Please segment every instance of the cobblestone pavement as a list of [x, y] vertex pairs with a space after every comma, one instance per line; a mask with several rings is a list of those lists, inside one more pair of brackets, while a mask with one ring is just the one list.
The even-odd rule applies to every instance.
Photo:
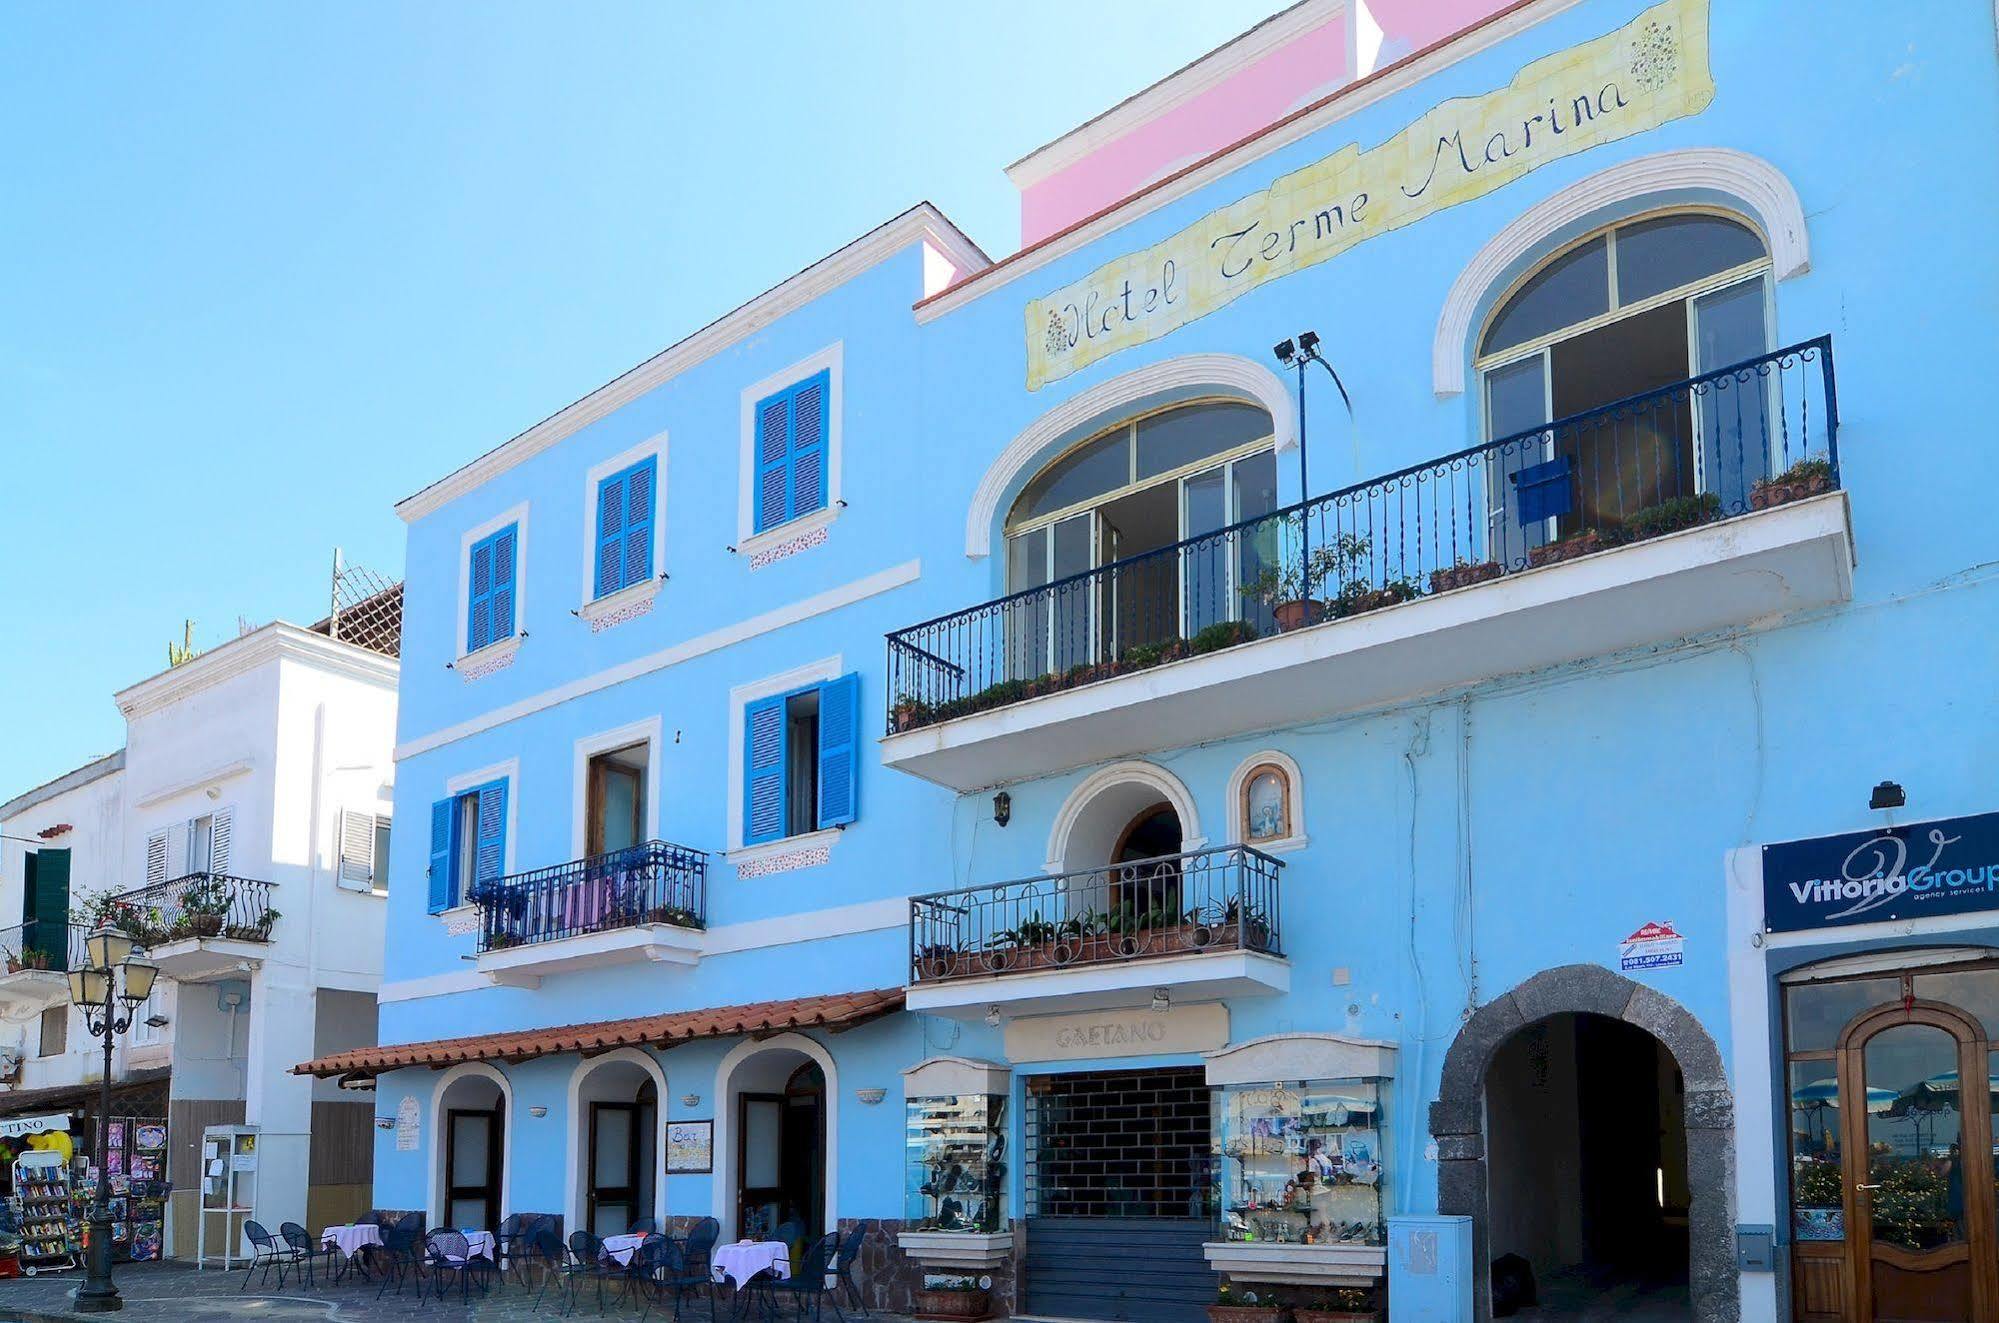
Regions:
[[[475, 1287], [467, 1304], [454, 1291], [445, 1302], [428, 1295], [419, 1305], [413, 1284], [376, 1298], [376, 1284], [351, 1276], [343, 1283], [305, 1288], [294, 1271], [281, 1291], [274, 1273], [265, 1287], [260, 1273], [246, 1284], [242, 1271], [196, 1270], [179, 1263], [120, 1266], [114, 1277], [126, 1305], [121, 1318], [148, 1323], [306, 1323], [405, 1323], [420, 1316], [427, 1323], [522, 1323], [563, 1318], [558, 1288], [551, 1286], [539, 1309], [534, 1305], [538, 1286], [509, 1282], [482, 1296]], [[103, 1316], [75, 1314], [72, 1295], [82, 1281], [81, 1272], [0, 1281], [0, 1323]], [[639, 1319], [642, 1307], [635, 1301], [618, 1308], [614, 1281], [607, 1290], [605, 1318], [631, 1323]], [[572, 1318], [587, 1321], [599, 1318], [593, 1289], [584, 1287]], [[681, 1316], [692, 1323], [711, 1323], [706, 1300], [690, 1300]], [[653, 1320], [671, 1320], [673, 1312], [670, 1300], [650, 1313]], [[726, 1296], [717, 1315], [718, 1323], [729, 1323], [734, 1316]], [[881, 1323], [912, 1323], [905, 1316], [873, 1315]], [[822, 1316], [830, 1321], [836, 1317], [829, 1303]], [[860, 1318], [858, 1311], [848, 1308], [846, 1318]], [[796, 1317], [787, 1306], [782, 1318]]]

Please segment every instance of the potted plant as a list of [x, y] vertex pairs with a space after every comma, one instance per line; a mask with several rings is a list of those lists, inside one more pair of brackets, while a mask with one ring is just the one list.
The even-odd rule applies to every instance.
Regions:
[[1831, 491], [1833, 484], [1833, 471], [1829, 460], [1821, 456], [1809, 456], [1798, 461], [1782, 473], [1756, 482], [1750, 493], [1749, 502], [1752, 509], [1760, 510]]
[[897, 697], [891, 709], [892, 730], [899, 732], [911, 730], [929, 722], [932, 716], [930, 705], [914, 695], [904, 693]]
[[692, 929], [701, 927], [697, 916], [689, 908], [672, 905], [654, 906], [646, 912], [647, 923], [664, 924]]
[[228, 903], [227, 891], [221, 884], [211, 879], [205, 879], [189, 885], [182, 897], [182, 916], [189, 935], [199, 938], [219, 936], [223, 930]]
[[985, 1319], [991, 1316], [991, 1294], [989, 1289], [980, 1285], [978, 1278], [967, 1276], [929, 1278], [916, 1292], [916, 1315], [923, 1319]]
[[1294, 1310], [1294, 1323], [1379, 1323], [1382, 1315], [1376, 1303], [1374, 1291], [1368, 1288], [1341, 1287], [1312, 1294], [1301, 1299]]
[[917, 949], [914, 963], [918, 981], [944, 979], [957, 972], [960, 958], [958, 949], [950, 943], [929, 943]]
[[1331, 604], [1332, 612], [1336, 617], [1344, 618], [1361, 614], [1409, 600], [1421, 595], [1421, 588], [1415, 581], [1404, 578], [1387, 579], [1380, 587], [1375, 587], [1363, 580], [1345, 583]]
[[1282, 1317], [1283, 1311], [1275, 1302], [1252, 1288], [1239, 1287], [1225, 1279], [1218, 1288], [1216, 1301], [1205, 1308], [1211, 1323], [1275, 1323]]
[[1635, 512], [1625, 522], [1625, 530], [1631, 540], [1642, 540], [1675, 532], [1717, 519], [1722, 514], [1719, 494], [1707, 492], [1688, 496], [1675, 497]]
[[1532, 548], [1528, 552], [1529, 567], [1538, 567], [1593, 553], [1619, 545], [1621, 539], [1614, 534], [1594, 527], [1583, 529], [1564, 538]]
[[499, 930], [488, 935], [485, 945], [487, 950], [501, 950], [515, 947], [523, 944], [523, 938], [516, 932], [509, 930]]
[[1194, 655], [1200, 655], [1254, 640], [1259, 636], [1255, 626], [1248, 621], [1219, 621], [1201, 629], [1188, 642], [1188, 651]]
[[1498, 561], [1488, 560], [1480, 562], [1460, 562], [1448, 567], [1432, 570], [1428, 589], [1433, 593], [1448, 591], [1488, 581], [1500, 577], [1505, 569]]

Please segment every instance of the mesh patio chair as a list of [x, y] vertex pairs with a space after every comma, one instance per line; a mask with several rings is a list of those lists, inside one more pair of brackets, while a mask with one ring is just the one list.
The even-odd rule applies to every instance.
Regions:
[[269, 1232], [261, 1223], [252, 1220], [245, 1223], [243, 1232], [253, 1248], [252, 1259], [246, 1267], [244, 1280], [239, 1286], [239, 1291], [246, 1289], [251, 1274], [261, 1268], [263, 1273], [262, 1283], [267, 1285], [272, 1267], [279, 1268], [281, 1289], [285, 1269], [294, 1259], [293, 1251]]
[[831, 1302], [836, 1319], [844, 1323], [835, 1288], [828, 1285], [831, 1264], [839, 1251], [840, 1237], [836, 1231], [823, 1236], [806, 1252], [795, 1273], [789, 1279], [762, 1275], [752, 1278], [748, 1286], [764, 1303], [767, 1317], [776, 1318], [779, 1299], [791, 1299], [800, 1318], [805, 1316], [808, 1300], [811, 1305], [811, 1316], [816, 1320], [821, 1319], [823, 1306]]
[[537, 1312], [551, 1282], [558, 1282], [565, 1304], [563, 1312], [566, 1316], [574, 1307], [575, 1283], [581, 1273], [571, 1259], [560, 1238], [549, 1224], [544, 1223], [529, 1234], [527, 1243], [533, 1264], [542, 1270], [543, 1276], [533, 1307]]
[[299, 1267], [305, 1287], [310, 1290], [315, 1288], [314, 1265], [316, 1260], [324, 1258], [330, 1277], [335, 1270], [337, 1249], [323, 1246], [313, 1238], [303, 1225], [293, 1222], [284, 1222], [278, 1231], [289, 1253], [289, 1259], [280, 1265], [279, 1290], [283, 1289], [288, 1272], [293, 1265]]
[[647, 1235], [630, 1253], [624, 1263], [620, 1264], [607, 1251], [606, 1274], [616, 1272], [623, 1282], [613, 1306], [620, 1306], [636, 1292], [647, 1293], [654, 1275], [657, 1271], [667, 1238], [655, 1232]]
[[717, 1290], [711, 1274], [705, 1264], [697, 1267], [689, 1260], [685, 1245], [665, 1238], [658, 1249], [655, 1268], [647, 1283], [650, 1294], [639, 1323], [644, 1323], [653, 1305], [670, 1292], [674, 1301], [673, 1319], [679, 1323], [687, 1297], [705, 1291], [708, 1297], [710, 1320], [715, 1319], [717, 1310]]
[[423, 1255], [417, 1232], [402, 1227], [400, 1221], [395, 1225], [384, 1228], [377, 1258], [382, 1270], [377, 1292], [377, 1299], [393, 1283], [398, 1296], [406, 1279], [415, 1275], [420, 1300], [423, 1290]]
[[573, 1307], [576, 1280], [587, 1276], [595, 1280], [599, 1313], [604, 1311], [604, 1286], [608, 1275], [601, 1238], [586, 1230], [579, 1229], [571, 1233], [568, 1244], [571, 1258], [571, 1302]]
[[836, 1258], [831, 1265], [831, 1270], [853, 1305], [859, 1309], [864, 1317], [872, 1317], [853, 1274], [868, 1233], [865, 1226], [857, 1225], [841, 1240]]
[[629, 1224], [626, 1231], [630, 1234], [652, 1234], [660, 1231], [657, 1221], [652, 1217], [648, 1216], [636, 1219]]
[[481, 1293], [489, 1289], [498, 1272], [497, 1264], [484, 1256], [472, 1254], [469, 1240], [462, 1231], [441, 1229], [428, 1233], [425, 1239], [424, 1267], [432, 1275], [437, 1299], [444, 1300], [452, 1281], [458, 1285], [462, 1303], [469, 1303], [469, 1292], [474, 1279], [482, 1276]]
[[502, 1275], [513, 1269], [520, 1269], [521, 1281], [525, 1284], [525, 1270], [532, 1256], [529, 1240], [533, 1233], [543, 1222], [543, 1215], [530, 1213], [512, 1213], [503, 1218], [495, 1232], [495, 1251]]
[[681, 1249], [685, 1266], [689, 1272], [711, 1273], [713, 1251], [719, 1239], [721, 1230], [719, 1221], [711, 1216], [704, 1216], [696, 1221], [689, 1230], [681, 1245]]

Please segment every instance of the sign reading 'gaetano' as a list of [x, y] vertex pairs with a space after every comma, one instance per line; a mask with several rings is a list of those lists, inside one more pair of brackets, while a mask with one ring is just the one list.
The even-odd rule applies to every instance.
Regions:
[[1279, 277], [1327, 260], [1365, 240], [1492, 191], [1549, 162], [1697, 113], [1711, 103], [1706, 0], [1664, 0], [1613, 33], [1530, 63], [1503, 90], [1444, 102], [1388, 140], [1364, 152], [1354, 143], [1212, 214], [1148, 249], [1122, 257], [1026, 306], [1028, 389], [1037, 389], [1118, 351], [1162, 336]]

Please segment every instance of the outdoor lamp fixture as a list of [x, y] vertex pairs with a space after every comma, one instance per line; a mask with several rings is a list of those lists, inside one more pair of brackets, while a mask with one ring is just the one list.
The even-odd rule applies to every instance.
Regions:
[[[1307, 364], [1316, 362], [1328, 372], [1340, 394], [1350, 419], [1353, 415], [1351, 400], [1338, 374], [1319, 352], [1320, 336], [1310, 330], [1299, 333], [1295, 340], [1285, 339], [1274, 346], [1273, 353], [1282, 367], [1295, 369], [1297, 373], [1298, 411], [1298, 445], [1301, 501], [1311, 500], [1307, 466], [1305, 381]], [[1301, 511], [1300, 522], [1301, 544], [1300, 566], [1310, 573], [1309, 518]]]
[[1905, 807], [1907, 801], [1904, 788], [1898, 783], [1888, 780], [1876, 784], [1871, 793], [1869, 808], [1873, 810], [1882, 810]]
[[1154, 1012], [1162, 1013], [1170, 1009], [1171, 1002], [1169, 989], [1162, 987], [1156, 987], [1151, 994], [1150, 1009]]
[[988, 1027], [998, 1028], [1001, 1023], [1001, 1011], [998, 1003], [989, 1004], [984, 1019]]
[[1003, 828], [1009, 824], [1011, 813], [1011, 797], [1009, 791], [1001, 790], [993, 796], [993, 817], [996, 824]]
[[111, 1277], [112, 1219], [109, 1206], [108, 1153], [107, 1131], [115, 1038], [130, 1028], [137, 1009], [152, 995], [159, 968], [142, 955], [133, 936], [106, 923], [91, 932], [85, 940], [86, 967], [68, 973], [71, 1000], [83, 1011], [88, 1033], [103, 1040], [103, 1070], [100, 1080], [96, 1150], [98, 1181], [89, 1219], [86, 1278], [74, 1297], [76, 1312], [107, 1312], [122, 1309], [123, 1302]]

